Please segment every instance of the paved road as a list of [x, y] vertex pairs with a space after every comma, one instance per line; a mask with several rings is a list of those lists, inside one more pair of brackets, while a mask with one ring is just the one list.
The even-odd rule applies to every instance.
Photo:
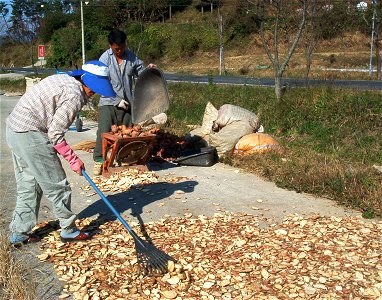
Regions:
[[[174, 178], [183, 175], [186, 179], [177, 183], [158, 184], [149, 186], [150, 192], [132, 190], [122, 193], [110, 194], [109, 198], [118, 211], [131, 219], [135, 219], [130, 213], [134, 213], [146, 223], [152, 220], [158, 220], [166, 215], [175, 216], [181, 216], [185, 213], [196, 215], [204, 214], [210, 216], [223, 210], [231, 212], [247, 212], [258, 216], [262, 227], [279, 221], [285, 216], [293, 213], [304, 214], [311, 214], [315, 213], [328, 216], [360, 215], [360, 213], [338, 206], [332, 201], [278, 188], [273, 183], [265, 181], [255, 175], [242, 172], [232, 167], [219, 163], [211, 167], [181, 167], [171, 164], [156, 165], [151, 163], [147, 166], [160, 176]], [[1, 179], [0, 183], [1, 195], [1, 226], [6, 228], [9, 222], [14, 205], [16, 189], [10, 152], [5, 143], [5, 131], [4, 120], [20, 98], [0, 95], [1, 129]], [[108, 209], [97, 195], [87, 197], [81, 187], [88, 185], [84, 178], [79, 176], [70, 170], [67, 163], [63, 161], [70, 182], [73, 190], [72, 206], [74, 211], [81, 217], [92, 217], [101, 212], [111, 217]], [[33, 269], [38, 269], [40, 283], [38, 287], [38, 294], [44, 296], [39, 299], [56, 299], [62, 286], [49, 264], [43, 264], [33, 257], [39, 252], [38, 247], [30, 247], [25, 253]], [[66, 135], [68, 142], [72, 145], [85, 140], [95, 140], [96, 124], [84, 120], [84, 132], [78, 132], [71, 128]], [[44, 198], [41, 204], [39, 222], [53, 218], [50, 204]], [[84, 162], [90, 174], [92, 170], [92, 154], [82, 151], [76, 151]], [[177, 191], [185, 192], [179, 195]], [[257, 206], [258, 210], [252, 208]]]
[[[222, 84], [243, 85], [274, 87], [274, 78], [262, 78], [239, 76], [215, 76], [193, 75], [170, 73], [165, 73], [165, 77], [167, 81], [176, 82], [208, 83]], [[364, 80], [327, 80], [311, 79], [307, 80], [294, 78], [283, 78], [282, 83], [285, 86], [290, 88], [307, 86], [311, 87], [324, 86], [329, 86], [343, 88], [375, 90], [382, 90], [382, 81]], [[5, 70], [14, 72], [16, 74], [33, 74], [35, 70], [39, 73], [55, 74], [55, 69], [44, 68], [40, 69], [38, 68], [34, 70], [30, 68], [13, 68], [11, 69], [3, 69]]]
[[[222, 84], [244, 85], [274, 87], [274, 78], [261, 78], [237, 76], [210, 76], [212, 77], [194, 75], [172, 74], [165, 73], [166, 80], [170, 81], [179, 82], [211, 83]], [[342, 88], [382, 90], [382, 81], [360, 80], [316, 80], [310, 79], [306, 81], [304, 79], [284, 78], [281, 83], [286, 87], [292, 88], [297, 87], [306, 87], [329, 86]]]

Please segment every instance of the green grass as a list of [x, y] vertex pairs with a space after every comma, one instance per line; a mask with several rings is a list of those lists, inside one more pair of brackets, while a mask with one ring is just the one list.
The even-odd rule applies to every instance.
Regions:
[[26, 84], [25, 79], [10, 80], [8, 79], [1, 79], [0, 82], [0, 89], [9, 93], [14, 92], [24, 93], [26, 88]]
[[274, 182], [280, 187], [330, 198], [345, 206], [359, 209], [364, 212], [364, 216], [382, 216], [382, 174], [375, 170], [372, 165], [382, 165], [382, 96], [380, 92], [369, 91], [344, 90], [329, 88], [303, 88], [288, 90], [282, 102], [276, 103], [273, 89], [247, 86], [222, 86], [211, 84], [169, 84], [172, 104], [168, 113], [170, 121], [175, 120], [179, 130], [179, 122], [186, 124], [201, 124], [205, 105], [209, 101], [217, 108], [226, 103], [234, 104], [250, 110], [259, 115], [261, 123], [265, 128], [265, 132], [275, 137], [283, 147], [284, 151], [280, 153], [257, 154], [244, 157], [228, 157], [225, 162], [258, 174]]
[[[26, 79], [24, 78], [22, 79], [0, 79], [0, 89], [9, 93], [21, 93], [21, 94], [25, 93], [26, 87]], [[48, 77], [46, 76], [50, 76], [47, 74], [38, 74], [38, 76], [33, 75], [29, 75], [25, 77], [35, 78], [37, 77], [42, 79]]]
[[293, 89], [288, 91], [281, 103], [275, 102], [273, 89], [247, 86], [228, 86], [193, 84], [170, 84], [170, 92], [172, 100], [172, 105], [168, 113], [169, 117], [190, 124], [201, 124], [205, 105], [209, 101], [217, 108], [226, 103], [237, 105], [255, 112], [260, 118], [261, 123], [265, 128], [267, 132], [283, 140], [289, 147], [306, 148], [312, 149], [317, 153], [328, 155], [352, 162], [382, 164], [382, 135], [381, 131], [382, 117], [382, 94], [377, 92], [348, 90], [339, 90], [323, 88], [309, 89]]

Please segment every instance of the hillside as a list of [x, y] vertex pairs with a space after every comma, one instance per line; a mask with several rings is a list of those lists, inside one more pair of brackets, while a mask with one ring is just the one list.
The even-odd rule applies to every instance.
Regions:
[[[220, 40], [222, 41], [224, 66], [222, 74], [272, 77], [274, 72], [271, 63], [264, 50], [260, 36], [260, 24], [267, 26], [265, 35], [272, 52], [273, 38], [274, 12], [270, 11], [270, 17], [261, 23], [258, 10], [249, 9], [247, 1], [223, 2], [219, 13], [216, 5], [212, 11], [207, 10], [202, 13], [199, 1], [185, 1], [182, 6], [185, 10], [177, 10], [171, 17], [159, 14], [153, 19], [130, 18], [130, 12], [136, 13], [140, 10], [127, 10], [128, 14], [121, 13], [118, 23], [101, 22], [104, 18], [115, 16], [112, 5], [101, 6], [90, 2], [84, 11], [85, 50], [86, 60], [97, 59], [108, 46], [107, 35], [111, 28], [117, 27], [127, 32], [129, 48], [146, 62], [153, 62], [168, 72], [181, 72], [199, 74], [219, 74], [219, 56]], [[328, 11], [321, 11], [321, 15], [314, 20], [307, 18], [302, 36], [284, 74], [289, 77], [304, 77], [306, 65], [305, 53], [308, 42], [312, 40], [312, 36], [318, 37], [320, 41], [313, 51], [310, 78], [337, 78], [370, 79], [368, 72], [370, 61], [370, 26], [367, 22], [368, 16], [340, 5], [335, 5], [333, 9]], [[49, 67], [71, 68], [82, 63], [81, 26], [78, 11], [72, 14], [60, 11], [50, 16], [46, 15], [45, 21], [32, 42], [19, 43], [12, 39], [2, 46], [3, 50], [0, 54], [0, 65], [4, 67], [16, 67], [32, 65], [37, 61], [37, 48], [39, 44], [45, 44], [47, 63]], [[290, 10], [281, 17], [283, 23], [279, 29], [279, 49], [281, 63], [294, 39], [294, 35], [302, 16], [288, 4], [285, 8]], [[374, 50], [372, 66], [376, 67], [376, 55]], [[351, 72], [338, 72], [343, 69], [356, 69]], [[60, 19], [61, 23], [53, 22]]]
[[[310, 78], [339, 78], [370, 79], [368, 74], [370, 55], [370, 37], [359, 33], [347, 34], [343, 37], [323, 42], [319, 44], [313, 56], [312, 70], [310, 74]], [[224, 51], [224, 63], [226, 74], [237, 75], [243, 75], [263, 77], [273, 76], [273, 71], [270, 65], [270, 61], [267, 56], [261, 44], [261, 41], [258, 35], [251, 35], [247, 41], [247, 45], [242, 45]], [[213, 52], [199, 52], [192, 57], [175, 60], [171, 59], [162, 59], [159, 63], [164, 69], [170, 72], [180, 72], [198, 74], [207, 74], [212, 73], [217, 74], [219, 71], [219, 49]], [[306, 64], [304, 50], [300, 46], [296, 51], [291, 60], [285, 76], [298, 77], [303, 76], [303, 74]], [[354, 72], [323, 71], [330, 68], [335, 69], [359, 69], [359, 72]], [[373, 63], [375, 69], [375, 57]]]
[[[321, 42], [318, 46], [312, 57], [313, 60], [310, 74], [310, 78], [338, 79], [342, 78], [359, 79], [369, 79], [370, 41], [370, 37], [362, 34], [358, 32], [354, 34], [346, 34], [342, 37]], [[246, 39], [246, 44], [233, 46], [229, 45], [223, 48], [225, 74], [230, 75], [242, 75], [258, 77], [273, 77], [273, 71], [268, 58], [262, 46], [261, 41], [258, 35], [253, 34]], [[179, 58], [169, 57], [165, 57], [149, 61], [147, 58], [145, 62], [154, 62], [163, 69], [169, 72], [176, 72], [198, 74], [219, 74], [219, 49], [209, 51], [197, 51], [193, 56], [184, 56]], [[27, 46], [18, 45], [20, 46], [13, 46], [0, 54], [0, 60], [3, 67], [20, 67], [31, 65], [31, 53]], [[303, 77], [306, 64], [306, 60], [303, 47], [299, 46], [292, 57], [285, 75], [291, 77]], [[344, 72], [324, 70], [329, 68], [336, 69], [357, 69], [360, 71]], [[373, 67], [376, 68], [375, 53], [373, 59]], [[372, 79], [376, 79], [375, 71]], [[280, 50], [281, 54], [286, 51]], [[286, 46], [281, 46], [284, 50]]]

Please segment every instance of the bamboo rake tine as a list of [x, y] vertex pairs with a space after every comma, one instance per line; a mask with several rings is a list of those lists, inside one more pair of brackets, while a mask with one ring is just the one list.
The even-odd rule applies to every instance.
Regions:
[[169, 260], [175, 260], [171, 256], [158, 249], [153, 245], [143, 240], [139, 239], [136, 244], [136, 251], [138, 259], [138, 262], [144, 271], [144, 274], [151, 274], [155, 273], [158, 274], [167, 272], [167, 265]]

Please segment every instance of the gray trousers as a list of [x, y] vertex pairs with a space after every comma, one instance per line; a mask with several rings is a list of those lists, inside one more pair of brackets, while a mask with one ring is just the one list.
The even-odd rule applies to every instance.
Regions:
[[131, 126], [131, 116], [130, 111], [126, 111], [121, 108], [115, 106], [109, 105], [99, 106], [98, 127], [96, 141], [96, 145], [93, 152], [93, 160], [97, 162], [103, 162], [102, 153], [102, 139], [101, 134], [106, 133], [111, 131], [111, 126], [115, 124], [116, 125], [122, 125]]
[[45, 134], [37, 131], [32, 131], [20, 133], [14, 132], [7, 127], [6, 130], [6, 141], [12, 152], [15, 176], [17, 187], [17, 197], [15, 207], [10, 225], [11, 232], [28, 233], [37, 223], [41, 199], [43, 194], [48, 198], [52, 205], [54, 215], [59, 221], [61, 228], [69, 233], [77, 229], [74, 224], [76, 216], [71, 210], [71, 188], [67, 180], [66, 175], [59, 158], [55, 150]]

